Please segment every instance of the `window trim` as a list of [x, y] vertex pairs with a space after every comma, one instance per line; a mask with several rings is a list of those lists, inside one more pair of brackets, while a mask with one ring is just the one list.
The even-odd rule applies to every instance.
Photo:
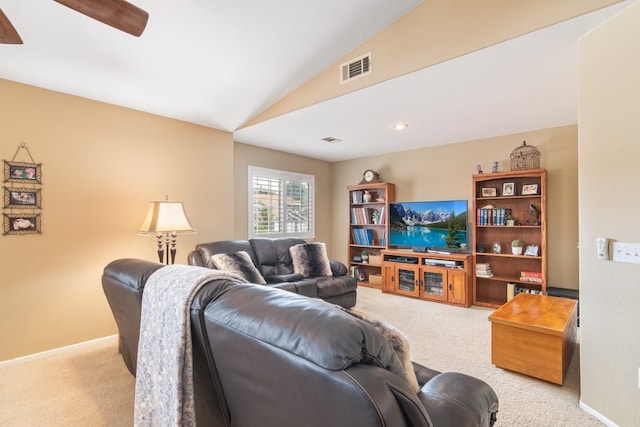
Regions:
[[[315, 202], [316, 192], [314, 175], [286, 171], [253, 166], [248, 166], [248, 234], [249, 238], [262, 237], [272, 238], [283, 237], [297, 237], [307, 239], [315, 239], [315, 225], [316, 220], [315, 209]], [[289, 232], [285, 231], [254, 234], [254, 214], [255, 196], [253, 187], [254, 177], [263, 177], [287, 181], [308, 182], [310, 191], [309, 199], [310, 223], [310, 230], [301, 232]], [[284, 228], [286, 229], [286, 222]]]

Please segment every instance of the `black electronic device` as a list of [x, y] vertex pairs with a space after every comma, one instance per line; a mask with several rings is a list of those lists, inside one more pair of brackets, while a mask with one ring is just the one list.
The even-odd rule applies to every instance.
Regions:
[[418, 264], [418, 258], [416, 257], [391, 256], [390, 256], [389, 256], [385, 258], [386, 261], [398, 263], [413, 264]]
[[425, 246], [413, 246], [412, 249], [413, 252], [424, 253], [428, 252], [427, 251], [427, 247]]

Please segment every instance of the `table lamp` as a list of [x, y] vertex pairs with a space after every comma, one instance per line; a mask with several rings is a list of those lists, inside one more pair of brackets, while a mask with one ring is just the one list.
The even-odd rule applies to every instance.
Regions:
[[165, 251], [166, 253], [166, 264], [174, 264], [176, 252], [176, 242], [178, 233], [190, 233], [196, 231], [190, 222], [186, 215], [182, 202], [174, 202], [168, 201], [168, 196], [166, 201], [154, 201], [150, 202], [149, 210], [145, 219], [138, 231], [139, 234], [156, 234], [158, 248], [157, 250], [160, 263], [165, 262]]

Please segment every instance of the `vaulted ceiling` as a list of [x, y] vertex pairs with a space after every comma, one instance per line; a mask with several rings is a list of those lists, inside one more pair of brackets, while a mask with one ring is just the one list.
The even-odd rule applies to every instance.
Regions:
[[[421, 0], [313, 0], [233, 1], [192, 0], [183, 3], [164, 0], [131, 0], [150, 14], [148, 23], [141, 37], [130, 36], [49, 0], [14, 1], [0, 0], [0, 8], [13, 24], [25, 44], [0, 46], [0, 78], [11, 80], [232, 132], [240, 142], [332, 161], [577, 123], [577, 41], [579, 37], [633, 1], [628, 1], [550, 26], [465, 55], [244, 127], [247, 122], [339, 60], [344, 55], [419, 5]], [[391, 127], [400, 120], [410, 125], [400, 134]], [[321, 139], [332, 136], [343, 141], [329, 145]]]

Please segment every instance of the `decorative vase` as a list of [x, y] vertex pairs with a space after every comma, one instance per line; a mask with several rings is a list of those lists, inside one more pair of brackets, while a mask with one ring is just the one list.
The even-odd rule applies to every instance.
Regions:
[[372, 201], [372, 196], [370, 192], [369, 191], [365, 191], [363, 197], [363, 201], [366, 203], [368, 203]]
[[362, 263], [366, 264], [367, 262], [368, 264], [369, 256], [367, 255], [363, 255], [361, 256], [362, 260]]
[[493, 253], [498, 254], [502, 253], [501, 252], [501, 244], [498, 242], [494, 242], [492, 247], [493, 251]]
[[522, 255], [523, 247], [519, 246], [521, 247], [512, 246], [512, 254], [515, 255]]

